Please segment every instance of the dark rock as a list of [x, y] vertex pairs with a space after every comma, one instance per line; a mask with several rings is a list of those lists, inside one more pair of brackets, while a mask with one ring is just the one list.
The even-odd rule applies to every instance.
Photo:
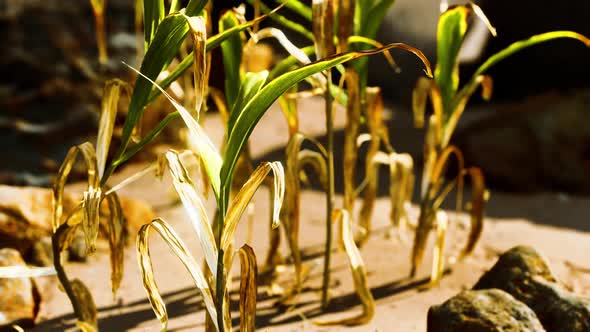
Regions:
[[502, 290], [490, 289], [491, 290], [464, 291], [440, 305], [431, 307], [428, 312], [427, 325], [427, 332], [507, 332], [512, 331], [517, 332], [538, 332], [544, 330], [534, 312], [524, 304]]
[[68, 258], [70, 261], [81, 262], [86, 262], [88, 254], [86, 249], [86, 245], [84, 236], [82, 232], [78, 231], [68, 249]]
[[30, 256], [28, 261], [35, 265], [40, 266], [53, 266], [53, 252], [52, 245], [50, 237], [45, 237], [40, 240], [35, 242], [32, 246]]
[[580, 297], [565, 290], [557, 281], [551, 272], [547, 263], [532, 247], [519, 246], [512, 249], [502, 255], [492, 269], [482, 276], [474, 287], [475, 290], [496, 288], [504, 290], [528, 306], [534, 311], [546, 330], [550, 332], [555, 331], [585, 332], [590, 331], [590, 299]]
[[467, 164], [480, 167], [486, 176], [486, 180], [492, 187], [512, 191], [534, 191], [546, 189], [571, 192], [588, 193], [590, 186], [590, 164], [588, 156], [590, 139], [590, 127], [583, 125], [590, 121], [590, 113], [586, 111], [590, 106], [590, 89], [582, 89], [565, 94], [544, 94], [501, 106], [494, 106], [496, 111], [471, 122], [463, 128], [459, 128], [451, 142], [460, 148]]
[[[16, 324], [23, 326], [31, 326], [35, 319], [38, 309], [38, 296], [34, 284], [30, 278], [0, 278], [0, 330], [9, 326]], [[0, 266], [16, 266], [25, 264], [19, 252], [13, 249], [6, 248], [0, 250]]]

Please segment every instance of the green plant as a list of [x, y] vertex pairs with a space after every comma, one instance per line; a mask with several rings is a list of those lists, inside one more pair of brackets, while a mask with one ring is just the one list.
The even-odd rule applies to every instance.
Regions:
[[[469, 99], [480, 85], [482, 89], [482, 97], [487, 100], [491, 98], [492, 86], [491, 77], [485, 74], [488, 70], [502, 60], [515, 53], [537, 44], [560, 38], [572, 38], [580, 41], [590, 48], [590, 40], [584, 36], [572, 31], [557, 31], [540, 34], [514, 43], [484, 61], [466, 83], [460, 89], [458, 56], [467, 28], [469, 15], [474, 13], [484, 20], [494, 35], [495, 32], [479, 7], [471, 3], [465, 5], [449, 7], [439, 18], [437, 37], [437, 63], [433, 80], [419, 79], [413, 94], [413, 100], [416, 124], [421, 127], [424, 123], [424, 113], [427, 99], [429, 95], [433, 113], [429, 118], [425, 141], [425, 161], [421, 191], [420, 215], [415, 236], [411, 262], [412, 264], [411, 275], [414, 275], [422, 260], [428, 236], [433, 227], [437, 229], [437, 242], [431, 278], [431, 285], [436, 285], [443, 273], [443, 253], [447, 219], [440, 210], [440, 205], [455, 186], [458, 190], [457, 211], [462, 209], [462, 189], [465, 176], [471, 178], [473, 190], [469, 210], [471, 221], [471, 228], [467, 243], [460, 254], [459, 260], [472, 252], [483, 230], [483, 216], [487, 193], [481, 171], [476, 168], [465, 168], [461, 152], [450, 144], [450, 140]], [[448, 162], [454, 156], [457, 161], [457, 176], [449, 182], [444, 177]]]

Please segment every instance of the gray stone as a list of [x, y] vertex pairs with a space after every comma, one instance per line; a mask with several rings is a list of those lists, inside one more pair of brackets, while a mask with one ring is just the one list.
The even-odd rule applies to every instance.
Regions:
[[[0, 330], [13, 324], [17, 324], [23, 326], [31, 326], [34, 322], [38, 309], [38, 294], [32, 281], [30, 278], [0, 278]], [[25, 264], [19, 252], [14, 249], [6, 248], [0, 250], [0, 266], [17, 266]]]
[[498, 261], [491, 270], [484, 274], [474, 287], [475, 290], [495, 288], [504, 290], [528, 306], [534, 311], [546, 330], [550, 332], [559, 332], [563, 331], [574, 332], [585, 332], [590, 331], [590, 299], [580, 297], [565, 290], [557, 281], [551, 272], [547, 263], [532, 247], [518, 246], [501, 255]]
[[534, 312], [524, 304], [502, 290], [490, 289], [491, 290], [464, 291], [440, 305], [433, 306], [428, 310], [427, 332], [528, 332], [545, 331]]

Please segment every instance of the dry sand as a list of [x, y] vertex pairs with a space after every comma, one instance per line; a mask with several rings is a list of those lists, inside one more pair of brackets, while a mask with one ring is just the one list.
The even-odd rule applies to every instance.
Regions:
[[[492, 192], [483, 236], [473, 256], [454, 266], [436, 289], [421, 291], [430, 269], [430, 254], [426, 258], [417, 279], [407, 280], [411, 241], [397, 238], [386, 238], [390, 202], [384, 197], [378, 200], [373, 223], [377, 229], [362, 251], [368, 272], [368, 280], [377, 303], [375, 318], [368, 325], [356, 327], [315, 327], [312, 320], [352, 316], [361, 311], [359, 302], [353, 290], [351, 277], [344, 254], [335, 251], [332, 267], [332, 302], [328, 314], [319, 311], [319, 292], [323, 259], [321, 253], [325, 230], [324, 196], [321, 192], [307, 191], [302, 195], [301, 244], [306, 263], [313, 268], [297, 307], [289, 309], [275, 307], [276, 298], [260, 290], [256, 324], [260, 331], [425, 331], [428, 308], [473, 285], [484, 271], [492, 266], [499, 253], [519, 244], [533, 245], [548, 258], [553, 269], [566, 286], [582, 294], [590, 295], [590, 224], [588, 217], [590, 198], [551, 193], [521, 195]], [[114, 300], [110, 291], [108, 254], [105, 246], [85, 264], [68, 263], [67, 268], [71, 275], [81, 278], [92, 291], [99, 310], [99, 324], [102, 331], [159, 331], [159, 324], [152, 311], [140, 281], [135, 248], [132, 244], [126, 251], [125, 275], [119, 292]], [[173, 256], [164, 242], [153, 236], [151, 249], [158, 285], [167, 305], [170, 318], [169, 331], [197, 331], [203, 329], [204, 311], [198, 292], [180, 262]], [[182, 207], [177, 202], [167, 177], [162, 183], [147, 177], [123, 190], [122, 194], [143, 199], [154, 205], [158, 215], [172, 224], [197, 257], [201, 256], [195, 234]], [[44, 296], [37, 327], [31, 331], [61, 331], [74, 329], [74, 319], [67, 297], [58, 290], [56, 278], [38, 278]], [[254, 156], [271, 155], [287, 142], [286, 123], [276, 106], [261, 121], [252, 137]], [[251, 242], [261, 266], [266, 253], [268, 234], [268, 191], [263, 187], [255, 196], [256, 214]], [[314, 99], [301, 104], [302, 129], [311, 136], [322, 135], [324, 122], [321, 101]], [[420, 151], [420, 133], [404, 130], [411, 125], [408, 115], [400, 114], [392, 124], [401, 130], [391, 140]], [[206, 125], [207, 129], [218, 142], [223, 134], [220, 118], [211, 114]], [[449, 241], [449, 251], [455, 251], [464, 235], [458, 227]], [[247, 223], [242, 221], [237, 232], [236, 246], [241, 246], [246, 241]], [[117, 175], [112, 183], [137, 170], [140, 166], [131, 166]], [[468, 221], [464, 214], [454, 218], [454, 226]], [[336, 126], [343, 128], [343, 112], [337, 112]], [[208, 206], [211, 217], [215, 207], [210, 199]], [[239, 318], [235, 310], [232, 316], [236, 327]], [[235, 260], [233, 268], [236, 272], [240, 262]], [[237, 301], [237, 293], [232, 291], [232, 299]], [[414, 207], [411, 212], [415, 218], [418, 210]], [[282, 253], [288, 252], [283, 242]]]

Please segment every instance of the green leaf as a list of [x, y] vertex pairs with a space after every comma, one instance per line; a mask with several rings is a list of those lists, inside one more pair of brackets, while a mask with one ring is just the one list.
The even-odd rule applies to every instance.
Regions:
[[[365, 0], [363, 1], [355, 1], [354, 24], [354, 35], [375, 39], [378, 31], [389, 8], [394, 4], [395, 0]], [[364, 91], [364, 87], [366, 87], [368, 78], [368, 68], [369, 58], [362, 58], [352, 63], [352, 64], [359, 74], [359, 78], [361, 91]], [[351, 47], [352, 50], [359, 51], [369, 49], [368, 45], [360, 45], [356, 47]]]
[[[286, 28], [298, 33], [303, 36], [307, 38], [308, 40], [313, 41], [314, 39], [313, 35], [306, 27], [279, 14], [271, 12], [271, 9], [262, 2], [260, 2], [260, 8], [261, 12], [265, 14], [269, 14], [269, 16], [272, 20]], [[246, 0], [250, 5], [254, 5], [254, 0]], [[289, 1], [284, 5], [288, 7]]]
[[[277, 77], [289, 71], [295, 66], [299, 64], [298, 60], [294, 55], [290, 55], [278, 63], [277, 63], [271, 71], [269, 75], [269, 80], [272, 80]], [[299, 49], [308, 56], [315, 54], [315, 45], [311, 45]]]
[[190, 16], [194, 16], [200, 13], [206, 5], [208, 1], [209, 0], [190, 0], [185, 10], [185, 15]]
[[157, 30], [158, 25], [164, 18], [165, 14], [164, 1], [162, 0], [143, 0], [144, 24], [144, 37], [146, 49], [148, 48], [152, 41]]
[[441, 91], [443, 106], [443, 111], [446, 117], [451, 111], [451, 102], [459, 86], [459, 73], [457, 59], [467, 28], [467, 19], [470, 12], [470, 8], [463, 6], [456, 6], [448, 10], [442, 14], [439, 19], [437, 34], [437, 64], [435, 70], [435, 79]]
[[268, 71], [262, 71], [260, 72], [248, 72], [245, 77], [230, 113], [227, 126], [228, 130], [228, 133], [230, 133], [234, 125], [239, 113], [239, 110], [243, 109], [246, 104], [257, 94], [266, 82], [269, 74]]
[[380, 53], [393, 48], [411, 49], [416, 52], [418, 51], [402, 43], [393, 43], [377, 49], [360, 52], [351, 52], [330, 57], [299, 68], [278, 77], [263, 87], [246, 105], [237, 115], [233, 128], [229, 134], [227, 141], [226, 148], [220, 175], [221, 185], [221, 196], [222, 200], [220, 206], [226, 206], [229, 199], [229, 192], [233, 177], [233, 171], [239, 155], [254, 128], [262, 116], [268, 109], [276, 99], [286, 92], [289, 88], [310, 76], [351, 60], [357, 59], [366, 56]]
[[535, 45], [556, 39], [565, 38], [570, 38], [578, 40], [585, 44], [588, 47], [590, 47], [590, 39], [584, 35], [571, 31], [553, 31], [532, 36], [532, 37], [514, 43], [490, 57], [479, 67], [472, 77], [472, 81], [478, 76], [483, 74], [500, 61], [522, 50]]
[[112, 165], [116, 167], [122, 164], [128, 160], [161, 133], [164, 128], [173, 120], [179, 117], [181, 115], [177, 112], [173, 112], [168, 114], [167, 114], [165, 118], [158, 123], [141, 141], [134, 145], [130, 148], [121, 156], [112, 162]]
[[[151, 80], [155, 80], [162, 70], [176, 54], [180, 45], [184, 41], [189, 29], [186, 20], [181, 14], [175, 14], [167, 17], [161, 22], [159, 26], [153, 41], [150, 45], [140, 68], [140, 72]], [[120, 147], [116, 156], [122, 155], [129, 142], [133, 130], [140, 118], [148, 101], [152, 87], [151, 83], [141, 76], [138, 76], [135, 83], [126, 119], [123, 128]]]
[[[243, 45], [241, 37], [239, 34], [234, 34], [221, 43], [222, 57], [223, 58], [225, 82], [225, 93], [227, 105], [232, 108], [235, 103], [237, 96], [239, 92], [242, 79], [241, 68], [242, 51]], [[239, 22], [235, 14], [231, 11], [227, 11], [221, 18], [219, 24], [219, 31], [222, 32], [235, 27], [239, 25]]]
[[282, 4], [284, 3], [287, 8], [296, 13], [307, 20], [310, 21], [312, 20], [312, 13], [311, 8], [300, 1], [298, 0], [273, 0], [278, 4]]

